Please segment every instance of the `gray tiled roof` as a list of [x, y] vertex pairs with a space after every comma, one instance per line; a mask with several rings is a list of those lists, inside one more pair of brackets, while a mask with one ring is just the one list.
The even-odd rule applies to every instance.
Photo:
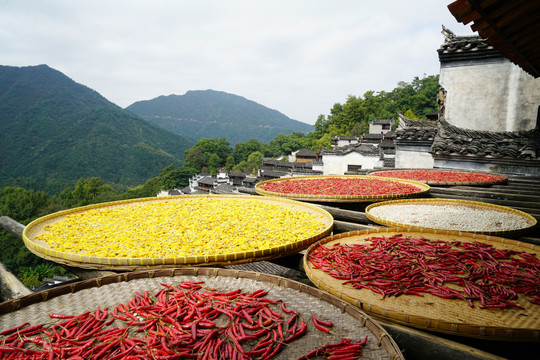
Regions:
[[319, 153], [318, 151], [314, 151], [306, 149], [300, 149], [296, 154], [297, 158], [299, 156], [316, 157]]
[[334, 149], [325, 149], [322, 151], [322, 155], [344, 155], [352, 152], [356, 152], [360, 153], [364, 155], [379, 155], [380, 151], [377, 147], [367, 144], [354, 144], [356, 145], [351, 145], [347, 147], [338, 148]]
[[400, 114], [399, 113], [400, 118], [399, 122], [399, 126], [395, 132], [396, 140], [415, 140], [432, 141], [437, 133], [438, 129], [436, 121], [426, 120], [415, 120], [409, 119]]
[[393, 119], [374, 119], [371, 123], [371, 124], [378, 125], [391, 125], [396, 121]]
[[486, 41], [486, 40], [477, 35], [469, 36], [458, 36], [449, 30], [443, 27], [443, 33], [445, 36], [445, 40], [438, 50], [437, 50], [441, 64], [443, 67], [446, 63], [458, 61], [469, 61], [473, 59], [484, 60], [492, 58], [499, 58], [504, 59], [503, 55]]
[[464, 129], [452, 125], [442, 118], [439, 120], [440, 128], [434, 140], [431, 150], [433, 154], [449, 155], [453, 154], [482, 156], [499, 158], [504, 157], [525, 159], [523, 158], [535, 159], [540, 157], [540, 129], [535, 129], [527, 131], [503, 132], [495, 132]]
[[199, 184], [209, 185], [213, 186], [214, 184], [215, 178], [211, 177], [205, 177], [199, 180], [198, 181]]

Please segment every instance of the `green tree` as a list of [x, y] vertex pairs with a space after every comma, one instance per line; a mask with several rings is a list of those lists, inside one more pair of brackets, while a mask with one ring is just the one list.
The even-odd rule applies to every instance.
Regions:
[[64, 190], [60, 196], [64, 205], [68, 208], [78, 206], [82, 206], [109, 201], [113, 201], [119, 198], [119, 193], [109, 184], [105, 184], [101, 178], [97, 177], [90, 177], [92, 178], [80, 179], [78, 180], [73, 191], [69, 195], [69, 190]]
[[163, 169], [159, 175], [146, 181], [145, 184], [132, 188], [125, 192], [122, 196], [123, 199], [137, 198], [155, 196], [161, 190], [181, 189], [187, 186], [191, 177], [199, 172], [197, 169], [185, 166], [175, 169], [172, 164]]
[[418, 119], [418, 116], [415, 114], [409, 109], [407, 110], [406, 110], [404, 114], [403, 114], [406, 118], [416, 120]]
[[[59, 209], [59, 204], [55, 204], [56, 198], [51, 199], [45, 192], [40, 191], [28, 190], [18, 187], [7, 187], [0, 191], [0, 215], [9, 217], [24, 225], [26, 225], [37, 218], [46, 215], [48, 210]], [[9, 233], [3, 229], [0, 229], [0, 261], [13, 273], [19, 277], [29, 268], [39, 266], [43, 264], [51, 264], [53, 268], [52, 274], [64, 273], [61, 268], [53, 265], [48, 261], [31, 253], [20, 239]]]
[[327, 120], [325, 115], [324, 114], [320, 114], [317, 119], [314, 125], [315, 129], [315, 134], [317, 137], [321, 136], [325, 133], [326, 125]]
[[262, 163], [263, 158], [263, 154], [260, 152], [254, 152], [249, 155], [249, 156], [246, 162], [246, 171], [256, 175], [258, 168]]
[[302, 148], [311, 149], [313, 148], [313, 141], [311, 137], [304, 135], [306, 134], [295, 132], [297, 133], [286, 134], [288, 135], [282, 134], [278, 135], [268, 144], [267, 150], [264, 154], [269, 157], [274, 157], [274, 158], [287, 155]]
[[328, 116], [320, 115], [315, 124], [315, 138], [312, 142], [316, 148], [320, 148], [324, 142], [323, 137], [327, 133], [331, 137], [338, 135], [350, 135], [361, 136], [369, 131], [369, 125], [375, 118], [384, 119], [395, 118], [398, 112], [405, 114], [408, 110], [420, 119], [425, 119], [426, 114], [437, 110], [438, 76], [425, 76], [421, 78], [415, 77], [411, 83], [399, 82], [397, 87], [390, 92], [380, 91], [382, 92], [368, 91], [360, 97], [349, 95], [344, 104], [337, 103], [332, 107]]
[[247, 169], [247, 161], [241, 161], [241, 162], [235, 165], [233, 169], [235, 171], [244, 172], [248, 172]]
[[191, 167], [201, 171], [202, 167], [206, 165], [207, 160], [206, 155], [202, 146], [197, 146], [197, 145], [185, 151], [184, 155], [185, 159], [185, 166]]
[[26, 224], [35, 218], [43, 215], [42, 209], [48, 205], [49, 201], [48, 196], [45, 192], [41, 191], [28, 190], [18, 187], [5, 187], [0, 193], [0, 215], [8, 216], [21, 223]]
[[223, 137], [218, 139], [201, 139], [191, 148], [185, 151], [184, 154], [185, 161], [184, 165], [190, 167], [197, 169], [201, 173], [204, 167], [208, 170], [213, 167], [208, 163], [213, 154], [217, 155], [219, 159], [219, 163], [216, 169], [225, 164], [227, 157], [232, 154], [232, 149], [229, 143]]
[[244, 143], [240, 142], [236, 143], [233, 151], [234, 161], [238, 163], [244, 160], [246, 161], [251, 153], [255, 152], [259, 152], [264, 153], [264, 144], [255, 139], [251, 139]]
[[331, 147], [331, 137], [329, 133], [323, 134], [320, 138], [315, 141], [315, 150], [319, 151], [325, 148], [328, 149], [332, 148]]
[[221, 164], [221, 160], [217, 153], [212, 153], [209, 158], [208, 163], [208, 167], [210, 172], [212, 176], [215, 176], [217, 174], [217, 170], [219, 169]]
[[227, 142], [225, 138], [215, 138], [213, 139], [202, 139], [197, 142], [195, 146], [201, 146], [203, 149], [207, 160], [210, 158], [211, 154], [217, 154], [222, 164], [224, 164], [226, 160], [227, 156], [232, 155], [232, 149], [229, 142]]
[[226, 160], [225, 166], [225, 170], [228, 172], [232, 170], [233, 169], [235, 164], [234, 157], [231, 155], [229, 155]]

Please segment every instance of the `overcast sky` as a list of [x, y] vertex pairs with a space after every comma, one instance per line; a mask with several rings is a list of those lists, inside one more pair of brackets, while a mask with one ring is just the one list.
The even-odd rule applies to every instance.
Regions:
[[320, 114], [328, 115], [334, 103], [344, 103], [349, 95], [362, 96], [367, 90], [390, 91], [401, 81], [411, 82], [415, 76], [436, 75], [440, 71], [437, 50], [444, 40], [441, 30], [443, 24], [458, 35], [472, 35], [470, 27], [457, 22], [446, 7], [454, 0], [218, 0], [117, 0], [0, 0], [0, 65], [21, 66], [45, 64], [60, 71], [75, 81], [91, 88], [121, 107], [126, 107], [134, 102], [172, 94], [183, 95], [186, 91], [211, 89], [239, 95], [281, 112], [291, 118], [313, 125]]

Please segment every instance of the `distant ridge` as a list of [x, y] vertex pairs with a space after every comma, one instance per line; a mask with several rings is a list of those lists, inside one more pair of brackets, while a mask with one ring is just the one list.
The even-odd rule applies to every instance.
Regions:
[[165, 130], [115, 105], [93, 90], [74, 81], [62, 73], [45, 65], [23, 67], [0, 66], [0, 133], [2, 137], [0, 144], [0, 187], [30, 183], [35, 188], [53, 191], [71, 185], [80, 178], [101, 177], [103, 181], [130, 186], [140, 185], [149, 178], [157, 175], [168, 164], [182, 165], [183, 161], [183, 152], [195, 143], [191, 140]]
[[204, 138], [224, 138], [233, 145], [239, 142], [245, 142], [251, 139], [256, 139], [263, 143], [267, 143], [274, 139], [276, 135], [297, 132], [308, 133], [314, 130], [313, 126], [289, 118], [278, 111], [271, 109], [240, 96], [213, 90], [192, 90], [183, 95], [174, 95], [162, 96], [149, 100], [138, 101], [127, 107], [127, 110], [159, 125], [173, 132], [198, 140]]

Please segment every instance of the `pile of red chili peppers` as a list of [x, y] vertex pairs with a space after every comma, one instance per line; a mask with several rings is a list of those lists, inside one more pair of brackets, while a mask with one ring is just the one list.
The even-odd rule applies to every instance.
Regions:
[[[78, 315], [49, 314], [52, 318], [62, 322], [46, 325], [40, 324], [32, 326], [28, 323], [0, 332], [0, 359], [68, 359], [72, 360], [95, 359], [156, 359], [269, 359], [280, 353], [287, 344], [303, 336], [307, 330], [307, 324], [301, 317], [299, 312], [287, 309], [283, 301], [266, 298], [267, 292], [261, 289], [248, 293], [243, 292], [239, 289], [228, 292], [222, 292], [205, 287], [203, 282], [184, 281], [176, 286], [164, 284], [162, 289], [154, 295], [136, 293], [129, 302], [115, 306], [112, 310], [100, 309]], [[315, 318], [325, 330], [333, 324]], [[353, 344], [352, 340], [344, 339], [339, 349], [344, 346]], [[119, 322], [124, 325], [120, 327], [113, 326]]]
[[378, 236], [370, 238], [367, 243], [349, 245], [336, 243], [331, 247], [319, 246], [309, 255], [309, 260], [315, 269], [321, 269], [333, 277], [360, 289], [364, 288], [381, 294], [383, 299], [390, 296], [431, 294], [445, 299], [461, 299], [467, 301], [470, 307], [474, 307], [475, 302], [479, 301], [479, 308], [522, 308], [514, 302], [521, 293], [529, 298], [530, 302], [540, 305], [540, 260], [532, 253], [502, 249], [498, 249], [487, 243], [434, 240], [422, 238], [407, 238], [399, 234], [389, 238]]
[[374, 176], [389, 177], [412, 180], [423, 181], [455, 182], [491, 182], [504, 180], [505, 178], [497, 175], [476, 173], [472, 172], [456, 171], [443, 171], [431, 169], [425, 169], [421, 170], [394, 170], [384, 171], [371, 174]]
[[350, 178], [329, 177], [325, 178], [319, 178], [297, 179], [294, 178], [276, 181], [271, 181], [260, 185], [261, 189], [266, 191], [287, 194], [342, 196], [350, 195], [359, 196], [390, 195], [405, 194], [409, 194], [421, 192], [422, 188], [396, 180], [388, 180], [369, 178]]
[[354, 341], [348, 339], [344, 339], [338, 343], [330, 344], [323, 345], [323, 346], [310, 352], [297, 360], [307, 359], [311, 359], [321, 357], [331, 360], [346, 360], [350, 359], [352, 360], [362, 356], [362, 349], [367, 341], [367, 337], [362, 340]]

